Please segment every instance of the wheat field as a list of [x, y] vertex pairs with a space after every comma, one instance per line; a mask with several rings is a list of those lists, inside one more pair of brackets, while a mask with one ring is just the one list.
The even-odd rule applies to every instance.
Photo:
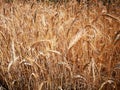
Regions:
[[0, 90], [120, 90], [120, 4], [119, 0], [112, 4], [108, 5], [103, 4], [102, 0], [90, 0], [90, 3], [86, 4], [85, 2], [78, 2], [74, 0], [64, 3], [56, 3], [48, 1], [40, 2], [36, 2], [35, 0], [31, 0], [27, 2], [23, 2], [18, 0], [13, 0], [13, 3], [7, 3], [1, 0], [0, 5]]

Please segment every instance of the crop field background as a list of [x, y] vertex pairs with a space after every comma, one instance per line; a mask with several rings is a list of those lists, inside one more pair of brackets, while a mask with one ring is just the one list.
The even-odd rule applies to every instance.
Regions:
[[1, 0], [0, 3], [0, 90], [120, 90], [120, 1], [118, 0], [71, 0], [17, 0]]

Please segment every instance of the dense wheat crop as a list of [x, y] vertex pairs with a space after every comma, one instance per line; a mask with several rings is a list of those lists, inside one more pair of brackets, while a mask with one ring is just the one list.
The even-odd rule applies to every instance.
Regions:
[[19, 2], [14, 0], [14, 2], [10, 3], [0, 2], [0, 90], [6, 89], [7, 90], [120, 90], [120, 5], [119, 1], [116, 0], [116, 3], [108, 5], [103, 5], [102, 1], [98, 0], [91, 0], [91, 2], [87, 4], [83, 2], [79, 3], [74, 0], [66, 3], [56, 3], [47, 1], [45, 2], [38, 2], [34, 1], [24, 2]]

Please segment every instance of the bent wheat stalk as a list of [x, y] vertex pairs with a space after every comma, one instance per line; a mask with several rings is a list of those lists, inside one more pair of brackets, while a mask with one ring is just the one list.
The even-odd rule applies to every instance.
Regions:
[[106, 16], [112, 18], [118, 22], [120, 23], [120, 19], [110, 14], [103, 14], [103, 16]]

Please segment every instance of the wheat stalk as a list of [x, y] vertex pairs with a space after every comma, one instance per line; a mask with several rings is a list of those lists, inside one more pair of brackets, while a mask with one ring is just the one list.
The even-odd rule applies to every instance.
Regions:
[[68, 50], [74, 46], [85, 34], [86, 32], [84, 31], [86, 30], [81, 28], [76, 35], [72, 37], [72, 40], [71, 38], [70, 42], [68, 46]]

